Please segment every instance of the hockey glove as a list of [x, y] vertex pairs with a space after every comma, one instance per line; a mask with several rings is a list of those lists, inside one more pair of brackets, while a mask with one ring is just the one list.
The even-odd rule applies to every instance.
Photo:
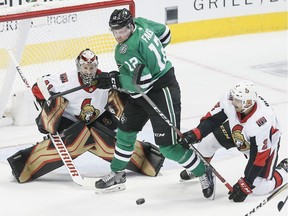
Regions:
[[63, 97], [60, 96], [55, 98], [50, 101], [50, 104], [46, 103], [45, 103], [41, 112], [37, 118], [35, 119], [37, 125], [40, 132], [45, 134], [50, 133], [54, 134], [58, 129], [61, 121], [62, 115], [69, 102], [68, 100]]
[[180, 142], [184, 148], [189, 149], [191, 144], [193, 144], [197, 143], [201, 141], [201, 133], [199, 129], [198, 128], [194, 128], [196, 129], [193, 129], [182, 134], [182, 137], [180, 138]]
[[233, 192], [229, 192], [229, 200], [233, 200], [235, 202], [243, 202], [246, 198], [248, 195], [252, 193], [252, 189], [256, 186], [254, 186], [247, 181], [244, 176], [244, 178], [240, 178], [237, 183], [233, 186]]
[[100, 89], [108, 89], [113, 88], [111, 89], [116, 89], [120, 88], [119, 77], [118, 79], [119, 72], [117, 71], [113, 71], [109, 72], [103, 72], [98, 75], [97, 78], [98, 81], [96, 87]]

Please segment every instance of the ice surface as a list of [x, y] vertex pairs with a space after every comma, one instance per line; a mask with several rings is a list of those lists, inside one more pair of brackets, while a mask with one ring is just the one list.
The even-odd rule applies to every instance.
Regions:
[[[167, 159], [158, 177], [149, 177], [130, 172], [127, 173], [126, 191], [102, 195], [96, 195], [93, 188], [82, 188], [74, 184], [64, 166], [32, 182], [19, 184], [12, 178], [10, 167], [5, 159], [20, 149], [31, 146], [35, 142], [42, 140], [42, 136], [35, 126], [20, 127], [12, 126], [0, 129], [0, 193], [1, 215], [18, 216], [34, 215], [49, 216], [53, 215], [70, 216], [110, 215], [125, 216], [135, 215], [180, 216], [193, 216], [228, 215], [239, 216], [247, 214], [268, 196], [249, 196], [244, 203], [234, 203], [229, 201], [227, 197], [228, 189], [217, 179], [215, 201], [207, 200], [203, 197], [199, 181], [195, 180], [183, 183], [179, 183], [179, 174], [182, 169], [179, 165]], [[175, 44], [167, 46], [167, 55], [175, 67], [177, 77], [182, 89], [182, 132], [197, 125], [199, 120], [217, 101], [220, 95], [241, 79], [250, 79], [257, 84], [259, 91], [274, 108], [283, 130], [283, 135], [279, 156], [280, 160], [287, 156], [287, 37], [287, 31], [270, 33], [255, 34]], [[239, 152], [232, 150], [228, 151], [220, 150], [215, 156], [212, 163], [219, 173], [232, 185], [242, 176], [246, 160]], [[94, 177], [100, 177], [110, 171], [108, 163], [86, 152], [74, 161], [83, 176]], [[253, 215], [266, 216], [287, 215], [288, 205], [287, 203], [279, 213], [277, 209], [277, 204], [286, 198], [287, 191], [278, 195], [254, 213]], [[150, 124], [147, 125], [137, 138], [141, 140], [153, 141]], [[141, 205], [136, 205], [136, 200], [142, 197], [147, 201]]]

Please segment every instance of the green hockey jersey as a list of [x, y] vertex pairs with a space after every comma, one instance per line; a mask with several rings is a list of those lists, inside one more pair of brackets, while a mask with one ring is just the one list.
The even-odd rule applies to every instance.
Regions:
[[142, 72], [141, 81], [141, 89], [146, 93], [152, 88], [154, 83], [167, 72], [172, 66], [171, 62], [167, 60], [164, 48], [170, 41], [170, 32], [169, 28], [165, 25], [158, 23], [140, 17], [134, 19], [135, 29], [131, 36], [124, 43], [116, 45], [115, 54], [115, 59], [119, 69], [120, 74], [119, 77], [120, 83], [122, 88], [130, 93], [132, 97], [136, 97], [141, 96], [135, 92], [136, 90], [132, 83], [132, 80], [135, 67], [139, 64], [143, 64], [146, 66]]

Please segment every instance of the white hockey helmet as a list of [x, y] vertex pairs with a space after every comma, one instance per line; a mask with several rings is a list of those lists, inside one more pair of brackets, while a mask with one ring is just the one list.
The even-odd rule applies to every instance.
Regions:
[[80, 52], [80, 53], [76, 59], [76, 62], [77, 70], [80, 74], [82, 80], [84, 84], [92, 83], [91, 82], [91, 80], [95, 77], [98, 67], [98, 57], [88, 48], [84, 50]]
[[230, 94], [232, 98], [239, 100], [242, 102], [242, 111], [240, 112], [244, 112], [248, 109], [252, 107], [255, 103], [257, 99], [257, 91], [253, 82], [246, 80], [238, 83], [230, 90]]

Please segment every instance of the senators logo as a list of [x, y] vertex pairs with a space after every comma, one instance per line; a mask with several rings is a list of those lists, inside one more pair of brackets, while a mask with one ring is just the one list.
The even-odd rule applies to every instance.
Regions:
[[91, 106], [91, 99], [85, 99], [82, 103], [80, 115], [76, 117], [82, 120], [86, 123], [88, 123], [92, 122], [97, 119], [100, 114], [100, 112], [97, 108], [96, 110], [92, 104]]
[[235, 125], [232, 130], [232, 135], [234, 142], [234, 143], [239, 151], [246, 151], [250, 149], [250, 144], [247, 140], [246, 142], [244, 135], [242, 134], [243, 126], [239, 125]]

